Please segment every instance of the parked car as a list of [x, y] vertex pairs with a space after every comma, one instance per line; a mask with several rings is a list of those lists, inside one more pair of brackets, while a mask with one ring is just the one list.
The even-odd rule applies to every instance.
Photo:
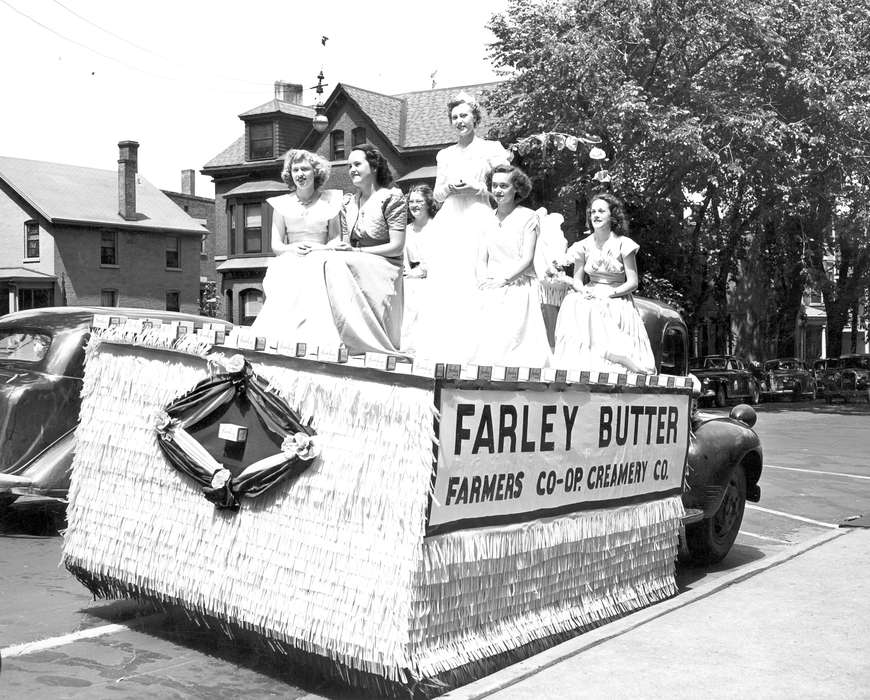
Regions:
[[22, 496], [35, 496], [47, 499], [65, 500], [67, 494], [85, 361], [85, 346], [90, 336], [93, 318], [97, 314], [118, 317], [199, 323], [216, 322], [228, 330], [232, 324], [196, 315], [151, 310], [97, 307], [51, 307], [13, 313], [0, 317], [0, 451], [0, 512]]
[[[746, 501], [759, 502], [761, 494], [759, 483], [762, 470], [763, 456], [760, 439], [753, 429], [757, 416], [749, 405], [734, 406], [727, 417], [696, 411], [692, 414], [686, 483], [682, 498], [687, 515], [684, 521], [686, 536], [684, 542], [689, 554], [696, 562], [709, 564], [721, 561], [731, 549], [741, 526]], [[675, 310], [659, 302], [636, 297], [636, 303], [647, 330], [660, 374], [688, 375], [688, 333], [684, 322]], [[737, 358], [724, 358], [725, 369], [711, 370], [708, 376], [716, 377], [727, 370], [728, 362]], [[748, 397], [757, 401], [758, 393], [753, 394], [747, 378]], [[725, 398], [734, 397], [735, 393], [727, 393]], [[747, 369], [752, 382], [757, 381]]]
[[797, 401], [805, 397], [814, 400], [817, 394], [815, 377], [805, 362], [796, 358], [781, 358], [766, 361], [763, 366], [764, 374], [764, 380], [762, 386], [762, 395], [765, 400], [785, 396]]
[[845, 403], [855, 399], [864, 399], [870, 402], [870, 354], [847, 354], [840, 357], [835, 361], [829, 361], [823, 375], [825, 402], [830, 403], [836, 398], [841, 398]]
[[728, 401], [735, 399], [745, 399], [754, 404], [758, 403], [761, 395], [761, 375], [752, 364], [745, 360], [731, 355], [709, 355], [693, 363], [692, 373], [701, 381], [701, 401], [714, 403], [718, 407], [724, 407]]

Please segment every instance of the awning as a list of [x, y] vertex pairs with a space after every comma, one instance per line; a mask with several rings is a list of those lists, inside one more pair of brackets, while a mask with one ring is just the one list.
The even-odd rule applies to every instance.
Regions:
[[57, 276], [34, 270], [21, 267], [7, 267], [5, 268], [0, 268], [0, 281], [5, 282], [53, 282], [57, 280]]
[[266, 268], [274, 256], [258, 256], [256, 257], [230, 258], [219, 264], [216, 268], [218, 272], [223, 272], [239, 270], [255, 269], [257, 270]]
[[284, 183], [280, 181], [268, 180], [262, 180], [260, 181], [253, 181], [244, 183], [236, 187], [224, 194], [224, 197], [230, 197], [242, 195], [270, 193], [285, 193], [289, 192], [288, 186]]
[[407, 182], [417, 180], [435, 179], [437, 171], [437, 166], [425, 166], [416, 169], [404, 175], [396, 180], [396, 182]]

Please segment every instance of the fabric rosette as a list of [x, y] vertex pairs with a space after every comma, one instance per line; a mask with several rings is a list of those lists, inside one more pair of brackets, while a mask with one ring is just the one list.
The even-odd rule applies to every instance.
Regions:
[[302, 432], [298, 432], [292, 435], [288, 435], [283, 441], [281, 447], [283, 453], [290, 457], [297, 457], [303, 460], [309, 461], [320, 455], [320, 450], [312, 435]]

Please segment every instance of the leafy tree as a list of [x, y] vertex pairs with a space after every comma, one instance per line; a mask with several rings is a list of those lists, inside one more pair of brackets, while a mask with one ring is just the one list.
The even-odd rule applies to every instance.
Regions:
[[[835, 211], [850, 211], [852, 240], [866, 240], [867, 226], [858, 224], [866, 208], [857, 193], [867, 191], [866, 166], [870, 148], [870, 78], [870, 9], [865, 4], [834, 0], [743, 0], [616, 0], [590, 3], [573, 0], [514, 0], [490, 22], [496, 38], [490, 53], [508, 79], [490, 96], [489, 107], [499, 118], [500, 137], [509, 139], [547, 129], [600, 134], [617, 190], [626, 200], [645, 254], [641, 262], [646, 279], [669, 280], [682, 300], [690, 326], [712, 317], [719, 348], [731, 348], [731, 313], [741, 310], [745, 336], [757, 351], [790, 354], [794, 325], [807, 279], [817, 279], [825, 292], [820, 254], [831, 244]], [[588, 162], [549, 156], [539, 168], [551, 183], [551, 209], [573, 202], [583, 205], [595, 182], [590, 180]], [[832, 342], [841, 335], [832, 326], [840, 322], [839, 305], [848, 308], [866, 287], [863, 258], [835, 235], [839, 258], [850, 260], [842, 285], [825, 293]], [[764, 339], [779, 338], [778, 346]]]

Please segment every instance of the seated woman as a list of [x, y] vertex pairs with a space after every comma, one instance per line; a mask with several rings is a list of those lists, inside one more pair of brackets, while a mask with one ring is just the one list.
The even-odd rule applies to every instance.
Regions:
[[413, 186], [407, 195], [409, 220], [406, 232], [404, 263], [404, 303], [401, 339], [403, 352], [413, 354], [416, 347], [416, 333], [421, 311], [427, 302], [426, 297], [429, 285], [427, 280], [428, 270], [426, 257], [428, 248], [431, 244], [430, 238], [434, 229], [433, 222], [437, 209], [432, 190], [427, 184]]
[[574, 263], [575, 269], [573, 280], [557, 269], [550, 270], [553, 276], [569, 284], [571, 288], [560, 308], [555, 330], [556, 342], [553, 365], [557, 368], [623, 372], [628, 371], [647, 374], [656, 373], [655, 362], [646, 330], [631, 296], [638, 283], [636, 260], [638, 244], [627, 236], [627, 222], [622, 202], [610, 193], [594, 195], [587, 209], [587, 223], [591, 225], [592, 233], [570, 247], [563, 262], [565, 266]]
[[497, 165], [491, 174], [491, 193], [497, 206], [480, 248], [477, 270], [480, 290], [476, 300], [478, 306], [477, 349], [472, 359], [476, 364], [533, 367], [545, 367], [550, 361], [550, 349], [540, 303], [538, 284], [534, 272], [533, 261], [539, 230], [539, 220], [536, 212], [517, 203], [529, 195], [532, 186], [529, 178], [518, 168], [508, 165]]
[[[252, 328], [257, 335], [333, 348], [344, 344], [352, 355], [369, 351], [397, 353], [401, 320], [401, 258], [404, 235], [404, 203], [400, 194], [377, 195], [383, 206], [357, 206], [357, 218], [367, 218], [367, 230], [379, 231], [388, 244], [376, 243], [372, 236], [366, 239], [368, 253], [362, 253], [360, 236], [354, 238], [342, 229], [347, 208], [339, 191], [320, 190], [329, 173], [329, 164], [317, 155], [299, 149], [287, 152], [282, 178], [296, 191], [266, 201], [273, 207], [272, 244], [277, 255], [270, 264], [264, 280], [265, 303]], [[351, 180], [359, 181], [354, 169], [365, 170], [368, 164], [350, 159]], [[389, 210], [392, 224], [388, 226], [385, 218]]]
[[352, 354], [369, 351], [397, 354], [400, 347], [403, 309], [403, 287], [402, 268], [407, 220], [407, 208], [403, 193], [392, 185], [392, 177], [386, 160], [377, 148], [369, 144], [361, 144], [353, 149], [348, 156], [349, 179], [358, 191], [352, 195], [345, 195], [341, 218], [341, 239], [330, 244], [335, 250], [344, 252], [345, 274], [329, 275], [332, 260], [326, 269], [332, 295], [342, 302], [334, 306], [335, 323], [342, 340]]

